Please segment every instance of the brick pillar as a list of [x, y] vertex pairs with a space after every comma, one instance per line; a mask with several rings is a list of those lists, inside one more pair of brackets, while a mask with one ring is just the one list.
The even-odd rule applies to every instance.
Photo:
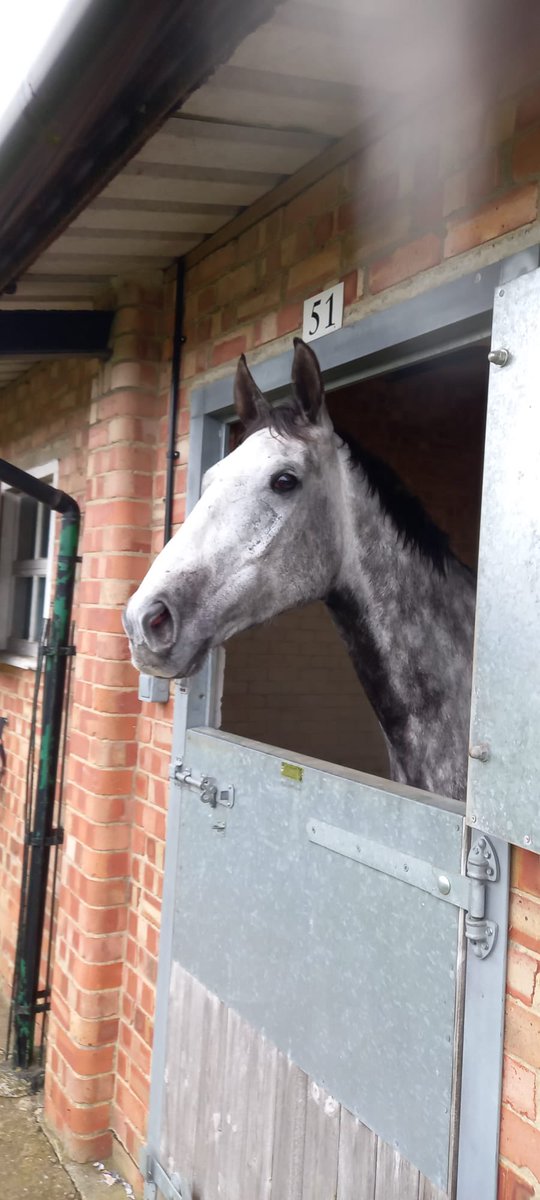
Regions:
[[123, 605], [148, 568], [151, 536], [154, 448], [159, 420], [158, 381], [161, 344], [162, 290], [129, 283], [121, 290], [114, 329], [113, 356], [97, 380], [89, 415], [89, 444], [81, 574], [78, 590], [77, 646], [66, 795], [65, 841], [60, 892], [46, 1082], [46, 1117], [78, 1162], [109, 1155], [111, 1148], [111, 1114], [131, 874], [130, 847], [138, 707], [136, 672], [132, 669], [120, 619]]

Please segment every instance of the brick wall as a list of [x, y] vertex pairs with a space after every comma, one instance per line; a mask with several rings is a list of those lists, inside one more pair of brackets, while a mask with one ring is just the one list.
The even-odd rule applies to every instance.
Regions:
[[[1, 455], [26, 469], [54, 460], [58, 460], [58, 485], [81, 502], [84, 496], [87, 441], [87, 416], [90, 403], [91, 381], [98, 367], [95, 363], [70, 360], [60, 363], [44, 364], [30, 372], [2, 398]], [[0, 786], [0, 975], [4, 991], [11, 987], [19, 907], [23, 836], [23, 813], [34, 678], [33, 671], [20, 669], [0, 661], [0, 715], [7, 716], [9, 722], [4, 735], [8, 767]]]
[[152, 546], [152, 530], [162, 523], [162, 458], [155, 451], [162, 442], [165, 399], [160, 393], [160, 365], [163, 337], [163, 288], [126, 285], [120, 292], [113, 335], [112, 358], [95, 381], [89, 417], [82, 575], [79, 589], [78, 650], [72, 710], [72, 733], [67, 794], [66, 836], [59, 910], [46, 1094], [46, 1114], [77, 1160], [107, 1155], [111, 1150], [111, 1128], [134, 1157], [145, 1125], [156, 966], [164, 833], [165, 783], [171, 723], [170, 706], [141, 709], [121, 620], [122, 607], [146, 571]]
[[[88, 365], [61, 363], [31, 372], [19, 388], [2, 393], [2, 410], [15, 421], [21, 396], [34, 389], [38, 426], [31, 410], [25, 429], [14, 430], [5, 452], [30, 466], [63, 437], [60, 483], [84, 499], [83, 561], [78, 596], [78, 652], [72, 712], [66, 827], [47, 1079], [46, 1113], [76, 1158], [93, 1158], [111, 1150], [111, 1131], [134, 1161], [145, 1135], [154, 1003], [172, 706], [139, 706], [120, 622], [121, 607], [161, 543], [165, 465], [165, 419], [171, 346], [172, 288], [126, 285], [120, 292], [112, 362], [95, 374]], [[343, 164], [310, 189], [192, 267], [187, 276], [186, 335], [179, 430], [175, 522], [182, 520], [189, 439], [188, 412], [192, 385], [232, 370], [238, 352], [249, 350], [252, 363], [287, 346], [299, 328], [303, 296], [339, 279], [345, 281], [346, 321], [540, 240], [537, 206], [540, 168], [540, 87], [535, 85], [520, 97], [506, 96], [493, 112], [436, 113], [417, 138], [413, 129], [403, 129], [371, 145], [357, 160]], [[540, 896], [536, 856], [515, 855], [501, 1197], [532, 1196], [540, 1187], [540, 1166], [535, 1149], [540, 1132], [534, 1099], [536, 998], [530, 982], [537, 965], [534, 925]], [[20, 817], [20, 772], [24, 754], [24, 713], [29, 685], [20, 673], [0, 670], [0, 703], [15, 705], [7, 749], [14, 766], [0, 825], [10, 907], [2, 914], [5, 929], [13, 921]], [[50, 397], [70, 394], [70, 372], [81, 372], [75, 400], [57, 417]], [[70, 479], [69, 456], [81, 452], [88, 439], [88, 460], [78, 460], [78, 480]], [[2, 934], [9, 955], [13, 934]], [[87, 385], [94, 374], [91, 404]]]

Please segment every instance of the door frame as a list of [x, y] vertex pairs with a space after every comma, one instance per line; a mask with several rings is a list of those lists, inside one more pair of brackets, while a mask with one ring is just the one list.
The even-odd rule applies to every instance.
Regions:
[[[327, 391], [468, 345], [490, 336], [494, 294], [500, 284], [539, 267], [540, 247], [534, 246], [486, 267], [360, 318], [318, 341], [316, 348]], [[458, 1134], [454, 1146], [457, 1174], [456, 1200], [496, 1199], [497, 1194], [508, 914], [508, 887], [497, 889], [497, 910], [491, 914], [500, 929], [495, 949], [487, 960], [476, 959], [470, 950], [467, 955], [466, 991], [461, 1028], [456, 1025], [456, 1048], [461, 1041], [461, 1084], [456, 1091], [460, 1106]], [[179, 799], [172, 783], [168, 816], [147, 1145], [143, 1153], [143, 1168], [150, 1159], [159, 1162], [159, 1146], [163, 1106], [167, 1035], [168, 990], [171, 970], [176, 871], [179, 858]], [[188, 513], [198, 501], [203, 475], [225, 452], [228, 423], [232, 420], [232, 373], [203, 384], [192, 393], [186, 508]], [[175, 680], [172, 762], [183, 760], [186, 731], [191, 728], [217, 726], [224, 656], [217, 650], [187, 688], [182, 680]], [[272, 348], [255, 366], [258, 386], [272, 402], [286, 394], [290, 384], [291, 351], [272, 355]], [[509, 845], [492, 837], [498, 853], [502, 879], [509, 879]]]

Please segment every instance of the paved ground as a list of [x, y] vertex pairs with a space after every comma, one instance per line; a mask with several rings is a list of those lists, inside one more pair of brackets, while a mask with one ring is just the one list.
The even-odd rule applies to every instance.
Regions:
[[31, 1093], [29, 1088], [5, 1062], [4, 1055], [6, 1041], [7, 1011], [5, 1003], [0, 996], [0, 1173], [2, 1189], [2, 1200], [16, 1200], [29, 1196], [36, 1200], [126, 1200], [134, 1194], [125, 1184], [115, 1182], [110, 1174], [91, 1165], [82, 1167], [75, 1164], [62, 1163], [40, 1125], [43, 1092]]

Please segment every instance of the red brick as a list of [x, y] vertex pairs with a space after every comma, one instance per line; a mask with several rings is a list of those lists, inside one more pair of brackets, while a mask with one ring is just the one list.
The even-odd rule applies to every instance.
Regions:
[[502, 1097], [504, 1103], [508, 1104], [518, 1113], [529, 1118], [534, 1121], [536, 1120], [536, 1078], [535, 1073], [505, 1054], [504, 1063]]
[[507, 989], [509, 994], [519, 999], [530, 1006], [533, 1001], [536, 980], [540, 964], [536, 958], [510, 945], [508, 953], [507, 974]]
[[335, 281], [339, 277], [340, 254], [340, 247], [338, 242], [333, 242], [324, 249], [292, 266], [288, 273], [287, 286], [288, 294], [300, 291], [304, 292], [307, 287], [313, 290]]
[[95, 1048], [81, 1048], [74, 1044], [69, 1037], [62, 1029], [58, 1027], [57, 1034], [57, 1045], [59, 1052], [65, 1059], [74, 1072], [80, 1076], [91, 1076], [109, 1073], [113, 1069], [115, 1048], [113, 1044]]
[[512, 847], [512, 886], [540, 898], [540, 855], [517, 847]]
[[302, 325], [303, 315], [303, 306], [302, 302], [298, 302], [287, 305], [277, 313], [276, 332], [278, 336], [293, 332], [300, 329]]
[[530, 1067], [540, 1069], [540, 1015], [528, 1008], [524, 1008], [519, 1002], [509, 999], [507, 1003], [505, 1031], [505, 1049], [508, 1054], [520, 1059]]
[[532, 897], [511, 893], [510, 902], [510, 939], [540, 954], [540, 901], [536, 901]]
[[507, 1172], [505, 1200], [535, 1200], [540, 1194], [540, 1192], [536, 1191], [532, 1184], [522, 1178], [518, 1177], [510, 1168]]
[[344, 278], [344, 305], [347, 306], [353, 303], [358, 298], [361, 293], [361, 278], [359, 270], [353, 270]]
[[84, 1136], [67, 1129], [63, 1133], [63, 1142], [69, 1157], [74, 1161], [80, 1163], [92, 1162], [97, 1160], [101, 1161], [110, 1157], [112, 1148], [112, 1135], [109, 1131], [93, 1136]]
[[[518, 1168], [528, 1169], [536, 1178], [540, 1189], [540, 1130], [516, 1114], [509, 1108], [503, 1107], [501, 1123], [500, 1154]], [[509, 1181], [507, 1177], [506, 1186], [507, 1200], [510, 1198]], [[524, 1200], [534, 1193], [524, 1191], [523, 1196]], [[514, 1192], [514, 1200], [518, 1200], [519, 1192]]]
[[212, 366], [218, 366], [237, 358], [247, 350], [247, 340], [245, 335], [241, 335], [216, 344], [213, 349], [212, 354]]
[[530, 184], [513, 191], [484, 206], [469, 217], [450, 222], [444, 248], [445, 257], [450, 257], [497, 238], [513, 230], [528, 224], [536, 219], [537, 211], [538, 189], [536, 184]]
[[397, 249], [389, 256], [375, 263], [370, 267], [369, 276], [370, 290], [375, 293], [379, 292], [438, 264], [441, 259], [441, 242], [434, 234], [428, 234], [423, 237]]

